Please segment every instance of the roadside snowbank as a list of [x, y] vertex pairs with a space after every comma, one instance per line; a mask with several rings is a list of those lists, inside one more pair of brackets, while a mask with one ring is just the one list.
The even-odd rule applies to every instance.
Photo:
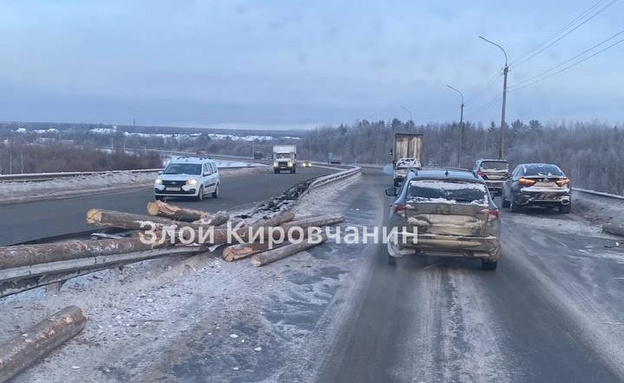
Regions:
[[[112, 172], [99, 175], [79, 176], [63, 178], [39, 182], [0, 182], [0, 194], [2, 198], [0, 205], [64, 198], [97, 193], [103, 193], [116, 190], [151, 186], [158, 175], [157, 172], [149, 173], [135, 173], [129, 172]], [[224, 178], [256, 172], [268, 171], [268, 166], [259, 164], [250, 167], [239, 168], [248, 164], [234, 161], [221, 161], [219, 165], [220, 176]]]

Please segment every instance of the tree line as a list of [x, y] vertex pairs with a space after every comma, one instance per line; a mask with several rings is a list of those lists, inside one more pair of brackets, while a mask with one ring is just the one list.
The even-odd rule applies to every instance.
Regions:
[[[570, 178], [573, 186], [624, 195], [624, 130], [620, 127], [597, 121], [591, 122], [563, 122], [543, 124], [537, 120], [523, 121], [515, 120], [506, 128], [505, 156], [512, 168], [519, 163], [530, 162], [545, 162], [558, 164]], [[458, 123], [434, 123], [419, 125], [394, 119], [389, 122], [363, 120], [353, 124], [330, 127], [320, 127], [309, 131], [301, 140], [299, 152], [308, 157], [319, 160], [327, 159], [327, 152], [341, 155], [343, 162], [356, 163], [389, 164], [394, 132], [423, 133], [423, 164], [431, 166], [457, 166], [460, 127]], [[465, 122], [462, 149], [459, 166], [471, 169], [478, 158], [498, 158], [500, 137], [500, 128], [493, 123], [489, 126]]]

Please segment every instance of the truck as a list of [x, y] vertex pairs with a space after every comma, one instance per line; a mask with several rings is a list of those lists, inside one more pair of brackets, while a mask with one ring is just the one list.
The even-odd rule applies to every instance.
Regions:
[[393, 149], [391, 150], [393, 169], [393, 178], [394, 186], [397, 187], [402, 183], [409, 171], [413, 169], [418, 170], [422, 169], [422, 145], [423, 135], [414, 133], [395, 133]]
[[341, 164], [342, 160], [342, 157], [339, 155], [337, 155], [332, 152], [328, 152], [328, 163], [331, 164]]
[[295, 145], [274, 145], [273, 148], [273, 169], [276, 174], [281, 172], [285, 170], [291, 173], [296, 173], [296, 165], [297, 153]]

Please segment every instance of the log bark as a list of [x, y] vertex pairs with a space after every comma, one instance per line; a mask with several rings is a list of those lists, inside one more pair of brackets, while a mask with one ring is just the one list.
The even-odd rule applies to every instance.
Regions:
[[45, 320], [30, 328], [18, 336], [1, 345], [0, 346], [0, 383], [4, 383], [47, 355], [61, 345], [78, 334], [84, 329], [87, 319], [83, 314], [81, 309], [75, 306], [69, 306], [58, 312]]
[[221, 225], [225, 223], [229, 220], [229, 214], [224, 211], [220, 211], [216, 213], [209, 215], [197, 220], [194, 220], [193, 223], [198, 224], [204, 226], [208, 225], [211, 226], [217, 226]]
[[147, 203], [147, 210], [150, 215], [155, 216], [159, 216], [169, 218], [176, 221], [189, 222], [200, 220], [204, 218], [208, 218], [212, 215], [208, 212], [193, 209], [185, 208], [173, 204], [169, 204], [161, 201], [152, 201]]
[[607, 223], [603, 225], [603, 231], [612, 234], [620, 236], [624, 236], [624, 224], [618, 223]]
[[[120, 239], [86, 240], [77, 240], [46, 244], [27, 245], [0, 247], [0, 270], [31, 265], [104, 255], [120, 254], [127, 253], [144, 251], [162, 247], [171, 246], [169, 243], [143, 243], [148, 241], [139, 238], [124, 238]], [[160, 239], [160, 235], [156, 238]]]
[[299, 243], [295, 243], [283, 246], [276, 249], [266, 251], [252, 256], [251, 261], [252, 265], [258, 267], [268, 264], [287, 257], [308, 249], [323, 243], [327, 240], [327, 236], [323, 234], [320, 241], [312, 243], [308, 240]]

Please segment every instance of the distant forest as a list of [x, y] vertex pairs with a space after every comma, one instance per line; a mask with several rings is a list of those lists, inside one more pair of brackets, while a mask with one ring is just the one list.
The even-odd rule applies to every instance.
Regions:
[[[570, 178], [574, 186], [624, 195], [624, 128], [597, 122], [571, 122], [542, 125], [538, 120], [532, 120], [527, 123], [517, 120], [509, 124], [506, 130], [505, 156], [512, 168], [523, 162], [546, 162], [558, 164]], [[301, 146], [311, 148], [314, 158], [322, 157], [326, 150], [341, 154], [343, 161], [351, 163], [362, 163], [385, 164], [390, 162], [390, 152], [394, 132], [411, 132], [423, 134], [423, 165], [457, 166], [459, 124], [438, 124], [416, 125], [395, 119], [389, 124], [383, 121], [371, 122], [364, 120], [352, 125], [318, 128], [311, 131], [302, 139]], [[468, 123], [464, 124], [463, 149], [459, 167], [472, 168], [477, 158], [498, 158], [500, 134], [500, 129], [493, 124], [488, 127]]]
[[[112, 125], [92, 124], [17, 123], [0, 123], [0, 173], [40, 171], [38, 164], [43, 164], [40, 158], [31, 158], [27, 153], [47, 156], [51, 153], [63, 153], [62, 149], [50, 151], [26, 149], [31, 146], [75, 148], [85, 151], [77, 157], [85, 157], [91, 148], [108, 148], [110, 154], [99, 156], [98, 168], [105, 167], [128, 168], [132, 163], [150, 168], [159, 160], [153, 156], [123, 157], [124, 149], [140, 154], [142, 149], [193, 151], [202, 149], [209, 153], [252, 157], [255, 152], [261, 152], [265, 158], [270, 155], [272, 146], [278, 144], [295, 144], [298, 148], [298, 158], [327, 162], [329, 152], [341, 158], [343, 163], [389, 164], [394, 132], [414, 132], [424, 134], [424, 165], [457, 167], [459, 128], [457, 123], [435, 123], [419, 125], [394, 119], [388, 122], [363, 120], [347, 125], [320, 127], [305, 131], [256, 131], [121, 126], [111, 133], [97, 133], [103, 129], [111, 129]], [[558, 164], [572, 180], [573, 186], [615, 193], [624, 195], [624, 131], [622, 127], [598, 122], [567, 122], [543, 124], [536, 120], [525, 122], [516, 119], [507, 128], [505, 155], [512, 167], [521, 162], [549, 162]], [[468, 122], [464, 124], [463, 150], [459, 167], [471, 168], [477, 158], [498, 158], [500, 129], [493, 124], [485, 126]], [[81, 170], [89, 166], [86, 157], [80, 164], [80, 169], [68, 169], [74, 165], [67, 163], [59, 169], [61, 161], [47, 161], [46, 168], [55, 168], [45, 171]]]

